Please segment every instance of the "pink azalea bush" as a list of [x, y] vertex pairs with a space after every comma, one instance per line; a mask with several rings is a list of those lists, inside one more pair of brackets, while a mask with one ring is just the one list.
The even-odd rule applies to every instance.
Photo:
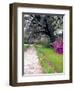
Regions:
[[53, 46], [56, 52], [56, 53], [63, 54], [63, 40], [62, 39], [58, 39], [53, 42]]

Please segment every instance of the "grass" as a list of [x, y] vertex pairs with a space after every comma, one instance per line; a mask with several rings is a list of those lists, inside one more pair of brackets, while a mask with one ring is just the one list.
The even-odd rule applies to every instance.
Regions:
[[29, 44], [24, 44], [24, 49], [26, 50], [29, 46]]
[[63, 55], [62, 54], [58, 54], [53, 50], [55, 49], [45, 47], [41, 45], [35, 45], [35, 49], [36, 48], [39, 59], [39, 60], [44, 72], [47, 73], [56, 73], [54, 72], [58, 73], [62, 73], [63, 71]]

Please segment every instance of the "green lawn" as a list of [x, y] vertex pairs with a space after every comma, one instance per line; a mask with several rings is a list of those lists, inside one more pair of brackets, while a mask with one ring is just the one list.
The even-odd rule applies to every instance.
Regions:
[[26, 50], [29, 46], [29, 44], [24, 44], [24, 49]]
[[53, 50], [55, 49], [45, 47], [41, 45], [34, 45], [37, 51], [37, 52], [41, 66], [42, 66], [44, 73], [56, 73], [54, 72], [58, 73], [62, 73], [63, 71], [63, 55], [62, 54], [58, 54]]

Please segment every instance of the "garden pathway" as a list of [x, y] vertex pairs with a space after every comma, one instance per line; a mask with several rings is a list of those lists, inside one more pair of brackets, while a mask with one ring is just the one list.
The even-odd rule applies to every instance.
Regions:
[[28, 50], [24, 52], [24, 74], [42, 74], [43, 73], [42, 70], [41, 66], [39, 62], [39, 61], [35, 47], [32, 45], [27, 49]]

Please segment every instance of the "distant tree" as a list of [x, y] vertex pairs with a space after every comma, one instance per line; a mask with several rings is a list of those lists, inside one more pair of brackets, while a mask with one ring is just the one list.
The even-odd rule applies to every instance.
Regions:
[[40, 36], [44, 34], [49, 36], [51, 42], [54, 42], [55, 41], [55, 37], [56, 37], [54, 33], [54, 31], [56, 31], [58, 29], [63, 29], [63, 16], [61, 15], [43, 15], [38, 14], [34, 14], [30, 15], [26, 18], [27, 17], [23, 17], [27, 19], [24, 19], [25, 22], [24, 27], [26, 26], [26, 35], [28, 35], [27, 41], [28, 40], [31, 44], [35, 38], [38, 39], [42, 37]]

